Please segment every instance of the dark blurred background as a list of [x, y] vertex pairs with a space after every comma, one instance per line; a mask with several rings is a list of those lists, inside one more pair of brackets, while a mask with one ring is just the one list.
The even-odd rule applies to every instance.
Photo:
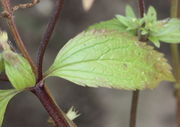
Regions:
[[[63, 79], [57, 78], [51, 78], [47, 80], [48, 86], [52, 92], [61, 108], [66, 112], [72, 105], [78, 110], [81, 115], [74, 122], [80, 127], [128, 127], [132, 91], [117, 90], [102, 88], [97, 89], [93, 88], [81, 87], [74, 84]], [[92, 24], [101, 21], [113, 18], [115, 14], [124, 14], [125, 5], [130, 4], [138, 13], [137, 0], [95, 0], [95, 2], [91, 9], [87, 12], [85, 12], [82, 6], [81, 0], [65, 0], [65, 4], [61, 18], [57, 25], [56, 29], [48, 46], [44, 63], [44, 70], [47, 70], [52, 63], [56, 55], [62, 46], [70, 39]], [[175, 127], [175, 111], [176, 105], [173, 93], [173, 85], [164, 81], [159, 87], [153, 90], [145, 90], [141, 92], [138, 110], [138, 118], [137, 127]], [[34, 60], [36, 59], [37, 49], [43, 33], [46, 27], [46, 25], [54, 7], [54, 0], [41, 0], [41, 2], [36, 6], [32, 8], [23, 10], [19, 10], [15, 13], [15, 17], [18, 28], [27, 47]], [[15, 97], [9, 104], [5, 117], [3, 127], [52, 127], [47, 123], [48, 115], [38, 100], [32, 93], [24, 92]], [[160, 19], [169, 17], [170, 0], [145, 0], [146, 6], [153, 5], [157, 10], [159, 18]], [[166, 57], [170, 59], [168, 44], [162, 44], [160, 51], [165, 53]], [[4, 30], [9, 31], [4, 20], [0, 18], [0, 27]], [[4, 82], [0, 82], [0, 88], [9, 88], [8, 84]], [[29, 0], [14, 0], [13, 3], [25, 3]], [[9, 33], [10, 40], [14, 45], [14, 40]]]

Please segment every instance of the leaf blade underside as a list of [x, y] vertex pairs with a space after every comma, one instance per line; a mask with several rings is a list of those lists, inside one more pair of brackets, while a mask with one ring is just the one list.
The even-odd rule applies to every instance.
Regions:
[[18, 93], [20, 93], [18, 91], [14, 90], [0, 90], [0, 127], [2, 126], [2, 121], [3, 123], [4, 116], [6, 109], [7, 106], [10, 100]]
[[171, 68], [162, 54], [154, 50], [153, 47], [149, 46], [142, 42], [140, 42], [135, 38], [122, 32], [106, 30], [92, 30], [87, 32], [83, 32], [79, 35], [69, 41], [60, 51], [55, 60], [53, 64], [50, 68], [45, 74], [46, 77], [53, 76], [57, 76], [66, 79], [82, 86], [97, 87], [109, 87], [130, 90], [150, 88], [155, 88], [160, 82], [164, 80], [173, 81], [174, 78], [171, 72]]
[[24, 57], [18, 54], [11, 51], [5, 51], [3, 54], [4, 61], [5, 67], [5, 72], [7, 76], [14, 88], [18, 89], [16, 90], [21, 90], [29, 87], [33, 87], [34, 86], [36, 81], [35, 76], [29, 63]]

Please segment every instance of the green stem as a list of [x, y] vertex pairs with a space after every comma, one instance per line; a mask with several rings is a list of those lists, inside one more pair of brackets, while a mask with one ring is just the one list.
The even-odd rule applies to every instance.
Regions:
[[[180, 127], [180, 63], [179, 56], [178, 45], [176, 44], [172, 44], [170, 45], [172, 58], [173, 70], [176, 81], [175, 88], [176, 93], [177, 107], [176, 116], [177, 114], [177, 127]], [[177, 18], [178, 16], [178, 6], [179, 0], [171, 0], [171, 17], [173, 18]]]

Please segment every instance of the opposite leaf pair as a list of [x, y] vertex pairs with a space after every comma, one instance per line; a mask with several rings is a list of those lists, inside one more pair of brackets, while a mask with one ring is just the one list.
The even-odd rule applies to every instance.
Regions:
[[[176, 19], [173, 19], [161, 21], [157, 21], [156, 12], [151, 6], [148, 12], [142, 19], [137, 19], [134, 13], [130, 7], [127, 7], [126, 12], [127, 17], [121, 16], [117, 16], [117, 18], [97, 24], [92, 26], [69, 41], [60, 51], [56, 57], [54, 62], [47, 72], [44, 75], [44, 80], [50, 76], [57, 76], [68, 80], [82, 86], [97, 87], [106, 87], [119, 88], [127, 90], [132, 90], [150, 88], [155, 88], [162, 80], [174, 81], [174, 78], [171, 72], [171, 68], [164, 57], [163, 54], [156, 51], [150, 46], [142, 42], [138, 41], [138, 34], [139, 32], [158, 46], [159, 40], [171, 43], [175, 43], [180, 41], [180, 37], [178, 34], [180, 31], [180, 21]], [[5, 95], [9, 94], [11, 99], [17, 92], [29, 87], [33, 87], [35, 84], [35, 76], [27, 60], [18, 54], [11, 51], [7, 44], [7, 39], [0, 36], [0, 42], [6, 42], [6, 43], [1, 43], [3, 50], [0, 63], [4, 63], [0, 67], [5, 67], [5, 72], [8, 78], [16, 90], [0, 91], [1, 94], [0, 99], [0, 109], [0, 119], [2, 120], [6, 104], [10, 99], [6, 98], [5, 104], [3, 103]]]

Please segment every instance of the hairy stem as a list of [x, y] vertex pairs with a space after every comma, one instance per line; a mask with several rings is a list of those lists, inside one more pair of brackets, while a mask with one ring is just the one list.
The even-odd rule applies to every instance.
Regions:
[[65, 118], [64, 119], [64, 114], [61, 112], [59, 108], [54, 101], [49, 95], [47, 91], [44, 86], [45, 85], [42, 85], [34, 87], [31, 91], [37, 96], [43, 105], [46, 110], [52, 118], [54, 121], [56, 125], [56, 127], [70, 127], [67, 122]]
[[64, 0], [56, 0], [55, 6], [56, 5], [54, 13], [50, 19], [48, 24], [47, 29], [44, 34], [41, 42], [39, 47], [37, 60], [38, 76], [38, 81], [40, 81], [43, 77], [42, 70], [42, 66], [45, 52], [49, 41], [54, 30], [55, 26], [62, 11], [63, 6], [64, 4]]
[[36, 69], [35, 65], [34, 65], [32, 60], [23, 42], [19, 33], [17, 29], [17, 27], [15, 23], [13, 13], [11, 8], [10, 1], [8, 0], [1, 0], [2, 5], [4, 9], [4, 12], [6, 12], [6, 16], [7, 22], [9, 26], [9, 28], [11, 31], [17, 45], [19, 49], [23, 55], [29, 62], [34, 72], [35, 73], [36, 73]]
[[[139, 98], [139, 92], [140, 94], [139, 90], [135, 90], [137, 91], [133, 91], [132, 98], [131, 107], [130, 118], [129, 127], [136, 127], [137, 115], [138, 102]], [[145, 11], [145, 5], [144, 0], [138, 0], [139, 10], [141, 19], [144, 15]], [[143, 37], [144, 36], [139, 35], [139, 41], [144, 41], [147, 39]]]
[[[170, 49], [171, 47], [171, 51], [172, 59], [173, 69], [174, 75], [176, 80], [175, 89], [177, 104], [177, 109], [176, 113], [177, 117], [177, 127], [180, 127], [180, 63], [179, 56], [178, 45], [176, 44], [171, 44]], [[171, 0], [171, 17], [173, 18], [177, 18], [178, 16], [178, 8], [179, 0]]]

